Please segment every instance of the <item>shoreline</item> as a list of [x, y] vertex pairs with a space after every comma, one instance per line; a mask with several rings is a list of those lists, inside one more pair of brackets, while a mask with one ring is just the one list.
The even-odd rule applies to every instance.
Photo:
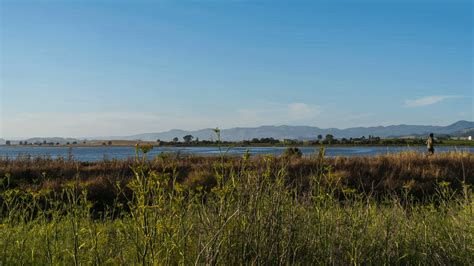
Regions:
[[[200, 147], [204, 148], [209, 147], [218, 148], [216, 147], [229, 148], [227, 147], [236, 148], [257, 148], [261, 147], [270, 148], [308, 147], [322, 148], [323, 147], [327, 148], [328, 147], [423, 147], [427, 145], [419, 144], [331, 144], [309, 145], [263, 145], [265, 144], [257, 145], [230, 145], [226, 144], [218, 145], [219, 144], [211, 145], [158, 145], [153, 143], [143, 142], [137, 142], [133, 144], [114, 144], [110, 145], [86, 144], [69, 145], [65, 144], [55, 145], [34, 145], [36, 144], [28, 145], [0, 145], [0, 147], [28, 148], [41, 148], [45, 147], [50, 148], [63, 148], [67, 147], [76, 148], [120, 147], [135, 147], [136, 144], [143, 145], [151, 145], [155, 148], [179, 148]], [[444, 143], [438, 144], [434, 147], [439, 146], [446, 147], [450, 146], [455, 147], [474, 147], [474, 140], [473, 143], [468, 144], [466, 143], [460, 143], [456, 144], [452, 143]]]

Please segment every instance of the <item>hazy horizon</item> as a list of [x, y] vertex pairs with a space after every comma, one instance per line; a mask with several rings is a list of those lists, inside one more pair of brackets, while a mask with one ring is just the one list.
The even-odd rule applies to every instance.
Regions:
[[396, 125], [400, 124], [445, 126], [460, 120], [474, 121], [473, 88], [473, 5], [472, 1], [360, 1], [126, 1], [18, 1], [2, 0], [0, 4], [0, 138], [121, 136], [174, 129], [195, 130], [206, 128], [256, 127], [263, 125], [299, 125], [326, 128], [341, 128]]
[[[169, 132], [175, 130], [185, 131], [186, 132], [204, 130], [212, 130], [217, 127], [208, 127], [206, 128], [191, 129], [179, 128], [172, 128], [167, 130], [159, 131], [147, 131], [149, 132], [137, 131], [136, 133], [128, 134], [124, 134], [87, 136], [70, 136], [72, 135], [65, 136], [57, 135], [45, 136], [37, 135], [18, 137], [13, 136], [7, 137], [0, 137], [0, 139], [9, 140], [24, 140], [36, 138], [40, 139], [43, 138], [45, 139], [50, 138], [61, 138], [68, 139], [66, 138], [77, 139], [87, 139], [92, 140], [104, 138], [106, 141], [108, 138], [127, 137], [133, 136], [135, 135], [163, 133]], [[373, 128], [381, 126], [383, 127], [392, 126], [448, 126], [458, 122], [466, 121], [469, 122], [474, 123], [474, 121], [464, 120], [459, 120], [448, 124], [442, 125], [423, 125], [405, 124], [383, 125], [376, 125], [361, 127], [364, 128]], [[240, 128], [252, 128], [269, 127], [292, 126], [290, 125], [283, 124], [279, 125], [263, 125], [251, 127], [238, 127], [220, 128], [220, 130], [226, 130]], [[295, 125], [295, 127], [301, 126], [302, 127], [317, 127], [323, 130], [333, 129], [344, 130], [358, 127], [336, 128], [338, 127], [330, 128], [324, 128], [316, 126], [300, 125]], [[361, 137], [359, 136], [353, 136], [356, 137]]]

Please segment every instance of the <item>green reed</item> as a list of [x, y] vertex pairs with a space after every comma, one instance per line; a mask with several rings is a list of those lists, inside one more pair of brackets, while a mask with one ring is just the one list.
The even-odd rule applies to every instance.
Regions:
[[70, 264], [117, 265], [140, 264], [144, 265], [235, 264], [277, 265], [298, 264], [354, 264], [417, 264], [434, 265], [455, 264], [468, 265], [474, 261], [474, 202], [471, 196], [471, 189], [467, 184], [461, 189], [453, 189], [449, 183], [440, 180], [433, 195], [421, 202], [412, 199], [410, 181], [405, 184], [403, 194], [374, 198], [369, 192], [361, 193], [344, 185], [339, 176], [334, 174], [331, 167], [325, 164], [324, 149], [312, 157], [312, 175], [304, 189], [288, 184], [287, 177], [292, 158], [282, 161], [272, 156], [264, 156], [259, 169], [249, 167], [250, 155], [246, 153], [237, 165], [228, 163], [225, 152], [206, 176], [214, 178], [217, 183], [209, 190], [199, 185], [189, 186], [179, 180], [175, 162], [163, 154], [155, 158], [162, 166], [160, 171], [150, 169], [147, 155], [152, 146], [137, 146], [135, 162], [130, 166], [134, 177], [124, 186], [117, 183], [118, 196], [127, 200], [116, 200], [110, 208], [100, 213], [93, 213], [94, 202], [89, 200], [87, 186], [78, 178], [70, 180], [59, 192], [51, 190], [27, 191], [8, 187], [11, 181], [8, 175], [1, 179], [0, 230], [0, 265], [32, 264], [39, 265], [66, 265]]

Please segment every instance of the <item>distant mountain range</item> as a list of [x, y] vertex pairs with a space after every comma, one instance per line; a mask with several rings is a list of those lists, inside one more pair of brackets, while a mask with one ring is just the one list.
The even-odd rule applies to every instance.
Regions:
[[[402, 125], [381, 126], [373, 127], [358, 127], [343, 129], [332, 128], [324, 129], [316, 127], [306, 126], [264, 126], [248, 128], [240, 128], [240, 127], [221, 130], [221, 134], [222, 140], [229, 141], [234, 141], [249, 140], [255, 138], [265, 138], [269, 137], [277, 139], [294, 139], [305, 140], [316, 139], [318, 135], [332, 134], [337, 138], [351, 138], [371, 135], [375, 136], [384, 137], [424, 136], [430, 133], [441, 135], [461, 136], [474, 135], [474, 122], [470, 121], [459, 121], [447, 126]], [[192, 131], [188, 131], [176, 129], [158, 133], [148, 133], [126, 136], [104, 137], [90, 138], [94, 139], [121, 140], [136, 140], [151, 141], [162, 140], [169, 141], [176, 137], [182, 140], [183, 136], [190, 135], [201, 140], [216, 140], [214, 130], [209, 128]]]
[[464, 129], [460, 131], [456, 132], [453, 134], [451, 135], [461, 137], [466, 137], [470, 136], [474, 137], [474, 128], [470, 128], [468, 129]]
[[[250, 140], [254, 138], [294, 139], [303, 140], [315, 140], [319, 134], [323, 136], [330, 134], [337, 138], [353, 138], [372, 135], [384, 138], [391, 137], [403, 137], [426, 136], [430, 133], [437, 135], [448, 135], [458, 137], [474, 136], [474, 122], [462, 120], [447, 126], [401, 125], [382, 126], [372, 127], [356, 127], [344, 129], [331, 128], [323, 129], [318, 127], [304, 126], [289, 126], [285, 125], [279, 126], [241, 127], [226, 129], [221, 130], [221, 134], [222, 140], [229, 141], [233, 141]], [[177, 136], [182, 142], [183, 136], [190, 135], [201, 140], [215, 140], [216, 136], [213, 129], [209, 128], [199, 130], [189, 131], [177, 129], [156, 133], [148, 133], [125, 136], [110, 136], [87, 138], [74, 138], [50, 137], [46, 138], [38, 137], [26, 139], [27, 143], [42, 143], [43, 141], [64, 144], [68, 142], [81, 142], [85, 140], [131, 140], [154, 141], [159, 140], [170, 141]], [[0, 138], [0, 145], [5, 144], [6, 139]], [[12, 144], [17, 144], [20, 140], [12, 140]]]

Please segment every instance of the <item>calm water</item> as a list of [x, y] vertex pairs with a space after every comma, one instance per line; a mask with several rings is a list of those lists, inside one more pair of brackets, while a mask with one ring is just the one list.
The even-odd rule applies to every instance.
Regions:
[[[125, 159], [134, 156], [135, 152], [134, 147], [72, 147], [71, 152], [75, 160], [84, 161], [97, 161], [105, 158], [110, 159]], [[425, 152], [425, 147], [330, 147], [326, 149], [326, 156], [371, 156], [379, 154], [394, 153], [404, 151], [410, 151]], [[41, 157], [43, 156], [55, 158], [60, 157], [68, 158], [70, 148], [66, 147], [29, 147], [7, 146], [0, 146], [0, 157], [15, 158], [20, 155], [30, 155], [34, 157]], [[156, 147], [150, 152], [150, 156], [157, 155], [162, 152], [201, 155], [218, 155], [220, 150], [216, 147]], [[241, 155], [248, 149], [251, 154], [269, 154], [280, 155], [285, 149], [285, 147], [233, 147], [228, 150], [228, 154]], [[474, 152], [474, 147], [458, 147], [444, 146], [442, 147], [436, 147], [436, 152], [443, 152], [460, 150], [463, 151]], [[302, 152], [306, 155], [312, 154], [320, 148], [310, 147], [301, 147]], [[227, 148], [221, 149], [225, 152]]]

